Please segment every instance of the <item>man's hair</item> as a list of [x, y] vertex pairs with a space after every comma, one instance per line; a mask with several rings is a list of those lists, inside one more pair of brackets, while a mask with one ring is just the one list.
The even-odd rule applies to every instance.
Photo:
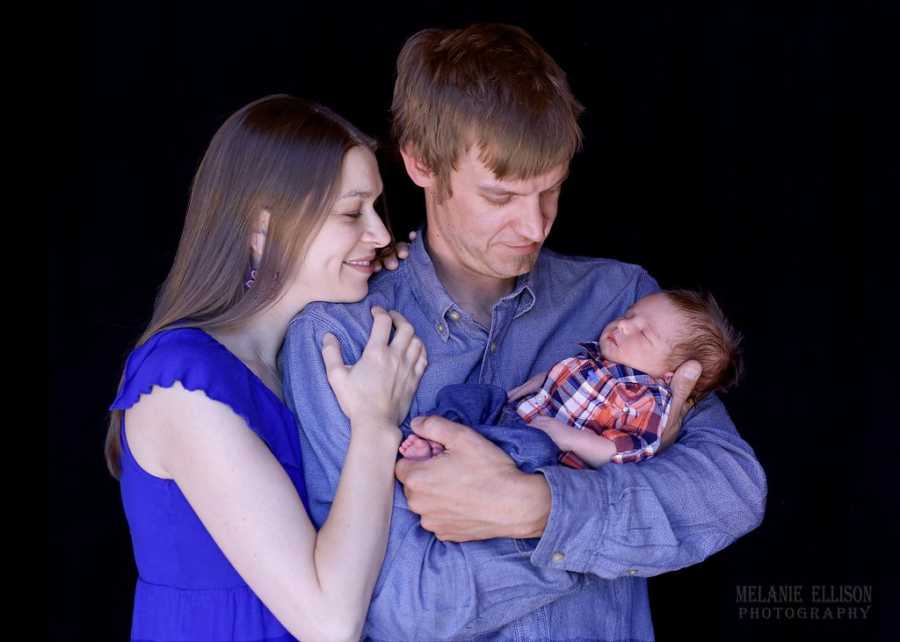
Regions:
[[507, 177], [522, 179], [538, 176], [570, 160], [581, 144], [582, 133], [576, 120], [583, 109], [571, 92], [564, 72], [528, 33], [518, 27], [499, 24], [476, 24], [463, 29], [451, 30], [425, 29], [409, 38], [398, 56], [397, 73], [392, 106], [394, 135], [401, 150], [407, 149], [436, 176], [438, 200], [450, 195], [449, 177], [460, 155], [473, 145], [479, 145], [480, 160], [500, 179]]
[[690, 396], [696, 401], [713, 392], [723, 392], [735, 386], [743, 373], [743, 357], [740, 347], [742, 337], [728, 321], [717, 302], [710, 293], [685, 290], [670, 290], [663, 292], [672, 303], [685, 317], [687, 323], [682, 340], [673, 348], [673, 363], [675, 367], [690, 359], [698, 360], [702, 367], [702, 372]]

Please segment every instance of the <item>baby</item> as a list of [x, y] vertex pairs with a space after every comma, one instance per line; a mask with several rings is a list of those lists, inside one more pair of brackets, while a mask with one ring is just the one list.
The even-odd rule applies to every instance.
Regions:
[[[672, 400], [670, 384], [674, 371], [688, 359], [698, 360], [703, 370], [690, 396], [694, 402], [714, 391], [722, 391], [735, 385], [741, 371], [740, 336], [732, 327], [711, 295], [682, 290], [656, 292], [635, 302], [622, 317], [607, 324], [596, 342], [581, 344], [586, 351], [556, 363], [548, 373], [539, 374], [509, 393], [510, 400], [522, 399], [515, 404], [517, 414], [532, 427], [542, 431], [561, 449], [560, 462], [575, 468], [596, 467], [609, 463], [636, 462], [656, 454], [666, 425]], [[442, 452], [443, 446], [411, 434], [399, 447], [404, 457], [425, 458]]]

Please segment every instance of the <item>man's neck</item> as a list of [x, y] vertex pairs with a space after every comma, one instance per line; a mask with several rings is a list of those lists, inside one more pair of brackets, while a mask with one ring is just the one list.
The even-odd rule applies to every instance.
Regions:
[[516, 278], [500, 279], [475, 273], [464, 266], [453, 256], [444, 256], [440, 249], [434, 249], [426, 243], [426, 247], [435, 269], [436, 275], [453, 300], [479, 323], [486, 328], [490, 328], [493, 306], [497, 301], [511, 292], [515, 286]]

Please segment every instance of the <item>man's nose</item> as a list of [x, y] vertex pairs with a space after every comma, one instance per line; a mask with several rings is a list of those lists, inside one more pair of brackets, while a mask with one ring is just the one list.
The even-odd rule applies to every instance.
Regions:
[[544, 222], [543, 213], [541, 209], [540, 199], [538, 194], [526, 199], [522, 199], [521, 208], [517, 215], [515, 230], [522, 237], [532, 242], [542, 243], [544, 239]]

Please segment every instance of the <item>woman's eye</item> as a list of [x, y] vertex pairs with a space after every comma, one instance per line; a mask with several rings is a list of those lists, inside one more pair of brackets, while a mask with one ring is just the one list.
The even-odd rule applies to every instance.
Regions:
[[362, 216], [362, 212], [361, 211], [358, 211], [354, 212], [348, 212], [344, 214], [346, 216], [353, 219], [360, 218], [358, 217]]

